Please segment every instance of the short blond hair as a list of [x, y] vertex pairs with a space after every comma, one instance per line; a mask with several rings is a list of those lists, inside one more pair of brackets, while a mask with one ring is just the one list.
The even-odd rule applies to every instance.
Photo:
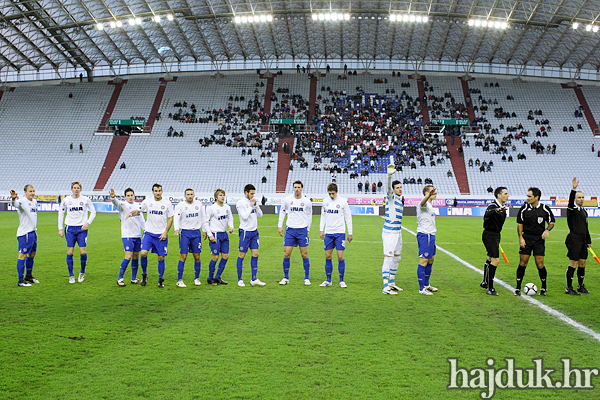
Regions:
[[71, 183], [71, 188], [72, 190], [74, 185], [79, 185], [80, 189], [82, 189], [82, 185], [81, 182], [77, 181], [75, 181]]
[[217, 188], [214, 193], [214, 195], [215, 201], [219, 193], [222, 193], [224, 195], [226, 194], [224, 189], [218, 188]]
[[425, 187], [424, 185], [423, 191], [423, 195], [427, 195], [433, 188], [435, 186], [431, 185], [426, 185]]

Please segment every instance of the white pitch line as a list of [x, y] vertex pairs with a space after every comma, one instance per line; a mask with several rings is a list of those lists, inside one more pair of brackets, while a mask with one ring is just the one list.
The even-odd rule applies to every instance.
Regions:
[[[520, 297], [561, 320], [562, 321], [591, 336], [600, 342], [600, 334], [576, 321], [562, 313], [542, 303], [531, 296], [524, 295]], [[436, 248], [467, 267], [480, 274], [483, 275], [483, 271], [448, 251], [436, 245]], [[515, 288], [501, 280], [495, 277], [494, 281], [514, 293]], [[416, 237], [416, 233], [404, 227], [401, 228]]]

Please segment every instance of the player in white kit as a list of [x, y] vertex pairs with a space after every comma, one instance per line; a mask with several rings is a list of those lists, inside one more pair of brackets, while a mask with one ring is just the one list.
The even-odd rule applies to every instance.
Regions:
[[[207, 282], [213, 285], [226, 285], [229, 283], [220, 278], [224, 270], [229, 257], [229, 238], [227, 232], [232, 233], [234, 230], [234, 222], [232, 212], [230, 206], [225, 203], [225, 191], [222, 189], [217, 189], [214, 195], [216, 202], [207, 208], [206, 212], [209, 223], [209, 228], [206, 234], [210, 240], [209, 244], [212, 256], [209, 265], [209, 274]], [[215, 274], [216, 265], [220, 253], [221, 257], [216, 275]]]
[[[147, 214], [146, 223], [146, 228], [142, 239], [141, 252], [142, 280], [141, 285], [145, 286], [147, 282], [147, 255], [150, 250], [157, 254], [159, 279], [158, 280], [158, 287], [163, 289], [164, 285], [165, 259], [168, 253], [168, 234], [173, 222], [173, 207], [170, 201], [162, 198], [163, 189], [160, 184], [155, 183], [152, 188], [153, 198], [147, 198], [142, 202], [140, 210]], [[135, 211], [132, 215], [135, 215]]]
[[387, 169], [388, 175], [388, 184], [387, 195], [385, 203], [385, 215], [384, 224], [382, 230], [382, 239], [384, 258], [382, 269], [383, 288], [382, 293], [389, 295], [396, 295], [403, 289], [396, 285], [395, 278], [401, 257], [403, 243], [401, 234], [403, 213], [402, 192], [402, 183], [397, 180], [392, 181], [392, 176], [396, 171], [394, 165], [390, 164]]
[[25, 287], [30, 287], [32, 283], [40, 283], [37, 279], [33, 277], [32, 272], [35, 257], [37, 250], [37, 236], [36, 232], [37, 226], [37, 201], [35, 198], [35, 187], [29, 184], [24, 187], [25, 199], [17, 199], [17, 192], [11, 189], [11, 206], [17, 209], [19, 220], [19, 226], [17, 231], [18, 247], [19, 245], [18, 254], [17, 266], [18, 278], [18, 286]]
[[436, 198], [437, 194], [435, 187], [431, 185], [426, 185], [423, 189], [423, 193], [424, 197], [417, 208], [417, 233], [419, 260], [417, 271], [419, 286], [419, 294], [430, 295], [439, 290], [430, 285], [429, 281], [436, 252], [435, 237], [436, 230], [435, 219], [435, 213], [432, 202]]
[[244, 198], [240, 199], [236, 204], [236, 209], [240, 220], [239, 231], [239, 252], [237, 262], [238, 286], [245, 287], [242, 277], [243, 267], [243, 261], [247, 252], [250, 248], [251, 254], [251, 286], [265, 286], [265, 283], [261, 281], [257, 278], [257, 274], [259, 250], [259, 234], [257, 228], [257, 218], [263, 216], [263, 212], [254, 197], [256, 189], [253, 184], [247, 184], [244, 188]]
[[348, 205], [347, 199], [338, 196], [338, 188], [336, 183], [330, 183], [327, 188], [329, 196], [323, 201], [320, 222], [320, 237], [324, 240], [326, 281], [319, 285], [320, 287], [332, 286], [332, 273], [333, 269], [332, 258], [334, 247], [337, 251], [339, 279], [339, 284], [341, 288], [346, 288], [347, 286], [344, 280], [345, 268], [345, 261], [344, 254], [346, 238], [346, 227], [348, 231], [348, 242], [351, 242], [353, 238], [352, 232], [353, 232], [351, 211]]
[[141, 206], [135, 203], [135, 194], [132, 188], [127, 188], [124, 193], [126, 201], [117, 199], [113, 188], [109, 191], [112, 203], [118, 210], [121, 223], [121, 234], [124, 251], [124, 258], [121, 263], [117, 282], [118, 286], [125, 286], [124, 278], [124, 274], [130, 262], [132, 274], [131, 284], [140, 284], [141, 282], [137, 277], [137, 273], [139, 265], [139, 253], [141, 249], [141, 231], [145, 229], [145, 222], [142, 215], [130, 216], [135, 211], [140, 211]]
[[281, 237], [284, 233], [283, 223], [287, 214], [287, 220], [284, 241], [284, 250], [283, 267], [284, 277], [278, 284], [285, 285], [289, 283], [290, 256], [295, 245], [299, 246], [302, 258], [305, 275], [304, 284], [307, 286], [312, 284], [309, 279], [310, 263], [307, 252], [309, 241], [309, 233], [312, 222], [312, 202], [307, 197], [302, 195], [303, 184], [300, 180], [293, 182], [294, 194], [287, 196], [284, 200], [280, 210], [278, 224], [278, 231]]
[[178, 279], [176, 285], [179, 287], [187, 287], [183, 281], [183, 276], [186, 259], [189, 252], [193, 253], [195, 277], [194, 282], [196, 286], [202, 285], [199, 277], [201, 270], [201, 265], [200, 254], [202, 250], [200, 227], [206, 232], [208, 229], [208, 220], [202, 203], [196, 199], [193, 189], [189, 188], [184, 191], [185, 200], [178, 203], [175, 208], [174, 227], [174, 235], [179, 236], [180, 258], [178, 264]]
[[[86, 196], [79, 195], [82, 189], [81, 183], [76, 181], [71, 184], [72, 195], [64, 198], [61, 203], [58, 214], [58, 233], [61, 237], [65, 237], [67, 242], [67, 258], [66, 260], [69, 273], [69, 283], [75, 283], [75, 279], [73, 269], [73, 256], [75, 243], [79, 246], [81, 267], [77, 282], [84, 282], [85, 270], [87, 262], [87, 254], [86, 250], [88, 230], [89, 226], [93, 221], [96, 215], [96, 211], [90, 199]], [[63, 232], [63, 219], [66, 226]], [[65, 211], [68, 215], [64, 218]]]

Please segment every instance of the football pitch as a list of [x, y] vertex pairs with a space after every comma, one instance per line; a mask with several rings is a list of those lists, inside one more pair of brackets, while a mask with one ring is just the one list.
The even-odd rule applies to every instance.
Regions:
[[[88, 264], [84, 283], [68, 284], [65, 241], [57, 235], [57, 213], [38, 214], [38, 250], [33, 275], [42, 282], [29, 288], [17, 287], [16, 264], [18, 219], [16, 213], [0, 212], [0, 242], [5, 258], [2, 269], [0, 300], [2, 350], [0, 354], [0, 399], [127, 399], [132, 398], [181, 399], [478, 399], [488, 385], [469, 374], [468, 383], [479, 388], [448, 389], [451, 357], [462, 368], [490, 368], [486, 361], [493, 357], [496, 369], [504, 368], [509, 357], [519, 369], [533, 368], [533, 359], [543, 359], [544, 368], [556, 369], [551, 380], [562, 381], [562, 359], [570, 357], [574, 367], [600, 369], [600, 341], [496, 283], [498, 297], [487, 296], [479, 284], [483, 275], [467, 267], [466, 263], [481, 269], [486, 257], [481, 240], [482, 218], [437, 217], [437, 245], [452, 254], [438, 250], [430, 282], [440, 290], [432, 296], [418, 295], [416, 238], [405, 230], [403, 250], [396, 281], [405, 290], [396, 296], [382, 295], [381, 270], [382, 259], [381, 230], [384, 221], [378, 217], [354, 217], [354, 241], [346, 244], [346, 290], [337, 285], [337, 261], [334, 260], [333, 287], [318, 287], [325, 278], [323, 243], [318, 236], [319, 217], [314, 215], [309, 250], [312, 286], [303, 286], [304, 270], [298, 249], [292, 253], [289, 286], [277, 285], [282, 276], [283, 241], [277, 233], [277, 216], [267, 215], [259, 219], [260, 251], [258, 278], [267, 283], [266, 287], [250, 287], [250, 256], [244, 262], [244, 289], [236, 285], [237, 234], [231, 235], [231, 257], [223, 275], [229, 286], [206, 285], [209, 258], [208, 243], [203, 241], [201, 286], [193, 286], [193, 258], [189, 255], [184, 276], [187, 288], [176, 288], [178, 252], [177, 239], [170, 234], [164, 289], [157, 288], [157, 256], [148, 256], [149, 286], [130, 285], [130, 267], [125, 274], [126, 288], [115, 284], [123, 255], [118, 214], [98, 214], [88, 233]], [[600, 334], [600, 267], [590, 256], [585, 281], [590, 295], [574, 296], [564, 295], [567, 262], [564, 240], [568, 232], [566, 218], [560, 218], [547, 241], [548, 297], [535, 296], [535, 300]], [[599, 399], [599, 389], [497, 389], [494, 399]], [[501, 242], [510, 262], [501, 261], [496, 277], [513, 286], [519, 258], [515, 218], [506, 218]], [[600, 251], [600, 219], [589, 219], [593, 246]], [[540, 283], [532, 258], [523, 282]], [[416, 217], [404, 217], [403, 226], [415, 233]], [[79, 257], [75, 256], [75, 273], [79, 270]]]

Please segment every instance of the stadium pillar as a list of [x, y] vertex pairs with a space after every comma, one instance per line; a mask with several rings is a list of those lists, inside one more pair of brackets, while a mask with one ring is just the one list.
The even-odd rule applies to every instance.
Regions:
[[583, 112], [590, 127], [595, 137], [596, 136], [600, 136], [600, 130], [595, 120], [589, 107], [586, 99], [581, 89], [581, 85], [577, 85], [561, 84], [562, 88], [567, 89], [573, 89], [578, 99], [580, 104], [584, 108]]
[[474, 110], [471, 97], [469, 91], [468, 80], [474, 80], [474, 79], [475, 78], [469, 77], [471, 79], [465, 79], [465, 77], [459, 77], [462, 86], [463, 94], [465, 101], [465, 106], [467, 107], [469, 119], [470, 123], [473, 124], [475, 117]]
[[427, 106], [427, 102], [424, 87], [424, 81], [426, 80], [425, 76], [421, 75], [409, 75], [409, 79], [416, 79], [419, 97], [419, 99], [421, 106], [422, 121], [422, 125], [428, 125], [430, 120], [429, 114]]
[[[273, 92], [274, 77], [277, 75], [270, 74], [266, 75], [261, 73], [260, 78], [262, 79], [266, 79], [267, 83], [265, 93], [265, 98], [263, 110], [264, 115], [270, 118], [271, 104], [271, 96]], [[268, 131], [268, 121], [261, 127], [262, 131]]]
[[97, 131], [100, 132], [104, 132], [107, 124], [111, 116], [119, 97], [120, 93], [122, 89], [123, 85], [127, 83], [127, 80], [120, 80], [116, 82], [114, 81], [109, 81], [107, 85], [113, 85], [114, 87], [113, 93], [105, 111], [103, 118]]

